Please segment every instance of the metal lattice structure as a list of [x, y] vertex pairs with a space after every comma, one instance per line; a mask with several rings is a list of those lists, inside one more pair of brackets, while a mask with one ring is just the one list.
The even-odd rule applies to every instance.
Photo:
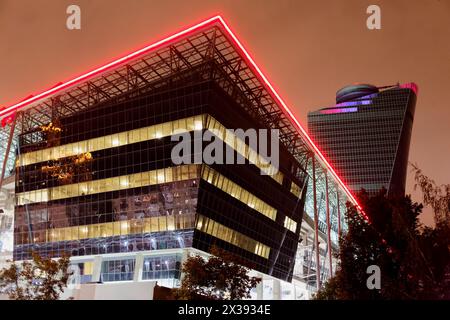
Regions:
[[[4, 171], [3, 177], [14, 173], [15, 157], [19, 139], [19, 135], [51, 122], [57, 118], [69, 116], [97, 106], [104, 103], [118, 103], [147, 93], [183, 78], [195, 76], [215, 80], [246, 112], [269, 128], [279, 129], [281, 142], [296, 158], [305, 170], [297, 174], [308, 175], [308, 190], [305, 210], [307, 215], [315, 225], [317, 248], [319, 232], [328, 236], [327, 249], [331, 267], [331, 248], [336, 248], [338, 233], [345, 229], [345, 224], [340, 213], [344, 211], [346, 201], [356, 202], [325, 159], [284, 103], [221, 17], [214, 17], [197, 25], [100, 68], [65, 83], [61, 83], [42, 93], [0, 111], [0, 117], [4, 125], [0, 131], [0, 165]], [[315, 268], [318, 276], [321, 268]]]

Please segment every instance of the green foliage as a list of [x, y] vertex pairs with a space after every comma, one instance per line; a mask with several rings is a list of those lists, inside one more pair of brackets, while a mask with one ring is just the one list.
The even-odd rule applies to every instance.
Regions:
[[415, 182], [414, 189], [417, 189], [418, 186], [422, 192], [423, 198], [423, 204], [431, 206], [434, 212], [434, 218], [435, 224], [439, 227], [446, 224], [449, 226], [450, 224], [450, 184], [442, 185], [438, 186], [435, 181], [426, 176], [418, 166], [414, 164], [411, 164], [413, 173], [415, 174]]
[[213, 246], [209, 252], [213, 255], [207, 259], [197, 255], [189, 257], [183, 265], [182, 270], [184, 274], [181, 287], [175, 291], [175, 295], [176, 299], [185, 300], [198, 300], [202, 299], [211, 300], [237, 300], [250, 297], [250, 292], [262, 279], [255, 277], [250, 277], [248, 274], [250, 266], [244, 266], [247, 264], [238, 257], [226, 251]]
[[9, 268], [0, 269], [0, 288], [13, 300], [58, 300], [65, 287], [67, 287], [67, 283], [71, 274], [69, 270], [70, 260], [68, 256], [64, 256], [57, 260], [53, 260], [49, 258], [43, 258], [36, 253], [32, 253], [32, 261], [24, 261], [19, 265], [12, 263]]
[[[440, 225], [435, 228], [424, 228], [418, 221], [418, 217], [422, 210], [422, 205], [412, 202], [409, 196], [403, 197], [388, 197], [383, 189], [378, 195], [371, 197], [363, 190], [359, 195], [360, 202], [370, 220], [370, 224], [363, 219], [354, 206], [347, 204], [348, 233], [340, 238], [339, 268], [334, 277], [316, 294], [315, 299], [371, 299], [448, 299], [450, 295], [449, 271], [450, 265], [450, 231], [447, 225]], [[369, 265], [376, 265], [380, 267], [381, 273], [381, 290], [369, 290], [366, 283], [369, 276], [366, 272]]]

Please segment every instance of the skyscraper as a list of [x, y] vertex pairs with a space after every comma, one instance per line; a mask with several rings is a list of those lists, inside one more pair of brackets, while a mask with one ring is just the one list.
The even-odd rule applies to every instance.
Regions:
[[413, 83], [378, 88], [371, 85], [354, 85], [343, 88], [336, 93], [336, 105], [308, 113], [308, 122], [309, 132], [313, 139], [333, 165], [344, 181], [353, 192], [358, 192], [363, 188], [371, 194], [375, 193], [383, 187], [387, 189], [389, 194], [404, 194], [405, 188], [410, 142], [418, 87]]

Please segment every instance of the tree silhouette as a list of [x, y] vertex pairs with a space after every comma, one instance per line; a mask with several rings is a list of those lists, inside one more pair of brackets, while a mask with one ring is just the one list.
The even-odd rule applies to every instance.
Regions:
[[176, 289], [174, 295], [176, 299], [185, 300], [237, 300], [250, 297], [250, 292], [261, 280], [261, 278], [255, 277], [250, 277], [248, 274], [250, 266], [238, 257], [220, 248], [213, 246], [210, 250], [212, 256], [207, 259], [201, 256], [197, 255], [189, 257], [185, 262], [182, 269], [184, 276], [180, 290]]
[[[422, 205], [413, 202], [409, 196], [401, 197], [389, 197], [383, 188], [377, 195], [370, 197], [364, 190], [358, 195], [361, 205], [369, 218], [370, 223], [363, 219], [355, 207], [348, 203], [346, 215], [348, 223], [348, 232], [340, 238], [340, 250], [337, 256], [339, 260], [339, 267], [336, 273], [316, 295], [315, 299], [448, 299], [450, 290], [448, 278], [448, 272], [450, 264], [450, 235], [449, 228], [445, 227], [428, 228], [421, 225], [417, 219], [422, 210]], [[367, 269], [371, 264], [380, 267], [381, 277], [381, 290], [369, 289], [366, 282], [369, 276]]]

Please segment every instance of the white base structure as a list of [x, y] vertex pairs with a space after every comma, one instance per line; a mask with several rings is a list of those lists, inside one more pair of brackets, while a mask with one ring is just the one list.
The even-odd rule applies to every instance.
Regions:
[[153, 300], [153, 294], [156, 281], [135, 282], [131, 281], [125, 281], [125, 282], [97, 283], [84, 284], [77, 286], [72, 286], [65, 290], [61, 297], [62, 300], [70, 299], [77, 300]]
[[6, 266], [7, 260], [12, 260], [13, 247], [14, 235], [14, 203], [15, 177], [11, 176], [3, 180], [2, 186], [0, 186], [0, 269]]
[[[74, 267], [74, 275], [68, 288], [61, 298], [65, 299], [70, 298], [84, 300], [101, 300], [105, 299], [116, 300], [140, 299], [153, 300], [153, 290], [156, 285], [172, 288], [180, 286], [180, 280], [175, 277], [170, 277], [170, 264], [161, 259], [161, 265], [154, 265], [146, 263], [150, 258], [182, 256], [181, 265], [189, 255], [197, 254], [207, 257], [206, 253], [192, 248], [187, 249], [175, 249], [148, 251], [133, 253], [114, 254], [94, 256], [72, 257], [71, 260]], [[249, 275], [261, 277], [262, 281], [251, 293], [251, 300], [306, 300], [311, 298], [312, 291], [308, 289], [307, 282], [295, 279], [290, 283], [252, 270]], [[113, 282], [107, 275], [108, 267], [113, 260], [118, 271]], [[161, 278], [145, 279], [145, 274], [154, 268], [160, 269]], [[126, 265], [133, 266], [131, 269], [127, 269]], [[105, 281], [106, 277], [110, 280]]]
[[[61, 297], [63, 299], [92, 300], [152, 300], [155, 285], [172, 288], [180, 285], [180, 272], [181, 266], [188, 256], [194, 254], [199, 254], [206, 257], [207, 253], [192, 248], [170, 249], [123, 253], [106, 254], [91, 256], [71, 257], [74, 275], [69, 286]], [[316, 262], [314, 258], [314, 226], [312, 221], [306, 217], [302, 221], [301, 239], [299, 243], [292, 282], [286, 282], [259, 272], [251, 271], [251, 275], [261, 277], [263, 281], [251, 292], [251, 300], [309, 300], [317, 289], [316, 272]], [[0, 195], [0, 268], [7, 266], [7, 260], [12, 260], [13, 242], [14, 208], [14, 175], [4, 180]], [[323, 284], [330, 275], [328, 265], [327, 255], [326, 236], [323, 232], [319, 232], [319, 247], [321, 266], [321, 283]], [[333, 269], [336, 269], [336, 261], [332, 261]], [[0, 299], [7, 299], [4, 295]]]

